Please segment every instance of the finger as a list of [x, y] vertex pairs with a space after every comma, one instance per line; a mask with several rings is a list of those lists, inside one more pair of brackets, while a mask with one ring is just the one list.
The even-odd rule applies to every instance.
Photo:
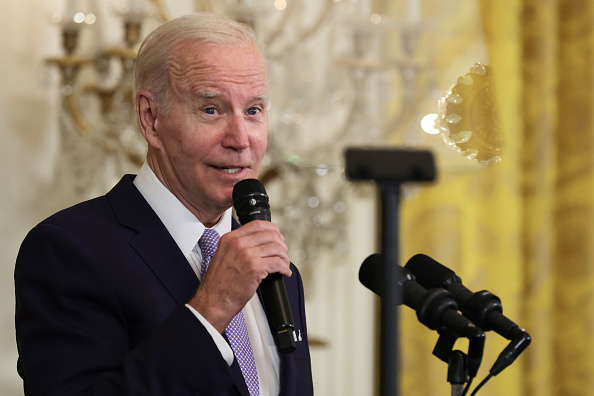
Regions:
[[286, 244], [277, 242], [278, 241], [271, 241], [273, 242], [268, 242], [257, 245], [251, 248], [252, 254], [256, 256], [256, 258], [278, 258], [283, 261], [288, 266], [290, 262], [288, 254], [288, 248]]
[[283, 241], [284, 239], [281, 233], [279, 227], [275, 223], [264, 221], [259, 220], [255, 220], [244, 225], [233, 231], [231, 231], [239, 236], [246, 236], [261, 232], [271, 232], [276, 233]]
[[262, 259], [262, 263], [266, 266], [267, 271], [266, 278], [269, 274], [278, 273], [285, 276], [289, 277], [293, 274], [290, 268], [290, 264], [289, 264], [283, 260], [280, 260], [276, 257], [267, 257]]
[[285, 241], [278, 229], [272, 228], [261, 229], [260, 227], [256, 227], [256, 229], [246, 233], [229, 233], [220, 238], [218, 250], [225, 249], [240, 251], [260, 247], [269, 244], [276, 244], [287, 253], [288, 251]]

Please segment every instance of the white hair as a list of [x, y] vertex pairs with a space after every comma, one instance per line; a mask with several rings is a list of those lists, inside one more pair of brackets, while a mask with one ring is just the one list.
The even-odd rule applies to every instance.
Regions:
[[147, 90], [154, 94], [159, 105], [167, 113], [169, 105], [169, 90], [170, 84], [168, 72], [173, 55], [171, 51], [178, 43], [189, 40], [196, 40], [199, 44], [238, 45], [243, 45], [251, 43], [258, 45], [255, 33], [250, 26], [208, 12], [201, 12], [180, 17], [170, 21], [158, 27], [146, 37], [140, 47], [134, 68], [134, 83], [135, 93], [139, 90]]

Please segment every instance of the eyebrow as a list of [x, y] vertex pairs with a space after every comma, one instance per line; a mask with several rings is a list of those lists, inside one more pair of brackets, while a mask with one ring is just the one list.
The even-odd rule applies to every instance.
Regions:
[[254, 101], [263, 101], [268, 102], [269, 100], [269, 96], [265, 94], [261, 95], [259, 95], [253, 98]]
[[[205, 90], [199, 90], [195, 92], [194, 97], [198, 99], [212, 99], [221, 96], [221, 94], [217, 92]], [[252, 98], [252, 101], [261, 101], [268, 102], [269, 100], [269, 95], [265, 94], [261, 94], [263, 95], [258, 95]]]
[[203, 90], [199, 90], [194, 93], [194, 96], [199, 99], [209, 99], [218, 97], [220, 94], [216, 92]]

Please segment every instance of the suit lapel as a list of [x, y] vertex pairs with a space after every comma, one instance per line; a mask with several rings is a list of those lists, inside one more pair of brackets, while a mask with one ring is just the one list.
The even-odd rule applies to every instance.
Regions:
[[[130, 240], [130, 244], [156, 275], [179, 306], [187, 303], [196, 291], [199, 281], [184, 256], [164, 225], [133, 184], [134, 175], [126, 175], [107, 195], [119, 223], [136, 231], [137, 235]], [[239, 392], [243, 396], [249, 396], [249, 392], [242, 375], [241, 370], [235, 359], [230, 371]]]
[[[152, 270], [179, 305], [183, 305], [189, 301], [195, 292], [198, 286], [198, 280], [187, 261], [170, 235], [162, 225], [140, 232], [137, 237], [130, 241], [131, 245], [143, 259]], [[161, 241], [156, 244], [155, 241]]]
[[137, 231], [137, 236], [130, 240], [130, 244], [160, 280], [164, 286], [179, 305], [183, 305], [190, 299], [197, 288], [199, 282], [186, 259], [161, 221], [133, 184], [133, 176], [127, 174], [107, 195], [117, 219], [121, 224]]
[[[134, 175], [126, 175], [120, 181], [107, 195], [119, 223], [136, 231], [138, 235], [130, 240], [130, 244], [156, 275], [178, 305], [183, 305], [192, 297], [198, 286], [198, 280], [187, 261], [159, 218], [133, 184]], [[296, 370], [293, 355], [281, 355], [280, 380], [281, 389], [280, 396], [295, 396], [296, 388]], [[240, 394], [246, 396], [250, 395], [236, 359], [230, 368]], [[233, 218], [232, 229], [236, 229], [240, 226]], [[258, 288], [258, 294], [261, 300], [261, 293]]]

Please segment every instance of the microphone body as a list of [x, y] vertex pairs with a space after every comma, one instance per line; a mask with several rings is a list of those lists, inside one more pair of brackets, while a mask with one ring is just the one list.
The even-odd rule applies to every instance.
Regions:
[[[269, 274], [261, 283], [260, 287], [263, 303], [270, 328], [278, 348], [282, 353], [287, 354], [296, 350], [296, 338], [294, 321], [283, 277], [280, 273]], [[245, 179], [235, 185], [233, 191], [233, 200], [236, 213], [239, 220], [242, 225], [254, 220], [271, 221], [268, 199], [263, 185], [256, 179]]]
[[[415, 281], [415, 276], [405, 268], [397, 266], [398, 275], [396, 287], [401, 289], [402, 300], [399, 304], [403, 303], [415, 311], [420, 322], [430, 329], [438, 332], [446, 343], [460, 337], [469, 338], [468, 367], [468, 374], [471, 378], [475, 377], [482, 361], [485, 335], [483, 331], [477, 327], [467, 318], [459, 313], [456, 301], [452, 298], [451, 294], [442, 288], [433, 288], [428, 290]], [[373, 254], [366, 259], [360, 267], [359, 276], [360, 282], [366, 287], [381, 297], [384, 293], [382, 278], [385, 263], [382, 254]], [[447, 353], [443, 354], [436, 346], [435, 355], [447, 362], [449, 357]], [[453, 343], [447, 347], [453, 347]]]
[[[415, 311], [420, 322], [432, 330], [440, 332], [452, 331], [459, 336], [468, 327], [474, 327], [471, 321], [458, 313], [457, 303], [448, 292], [441, 288], [435, 288], [428, 290], [416, 282], [414, 275], [405, 268], [398, 266], [398, 278], [396, 287], [401, 288], [403, 303]], [[385, 264], [381, 254], [373, 254], [366, 259], [360, 268], [359, 275], [360, 282], [366, 287], [381, 297], [384, 293], [381, 280], [382, 276], [382, 269]]]
[[511, 342], [500, 355], [491, 371], [491, 375], [496, 375], [515, 360], [515, 358], [531, 343], [531, 337], [525, 330], [503, 315], [503, 311], [501, 301], [498, 297], [486, 290], [474, 293], [464, 286], [461, 279], [453, 271], [427, 256], [422, 254], [417, 254], [410, 259], [405, 266], [409, 270], [414, 274], [420, 284], [427, 288], [442, 287], [452, 294], [458, 304], [462, 313], [485, 331], [493, 330]]

